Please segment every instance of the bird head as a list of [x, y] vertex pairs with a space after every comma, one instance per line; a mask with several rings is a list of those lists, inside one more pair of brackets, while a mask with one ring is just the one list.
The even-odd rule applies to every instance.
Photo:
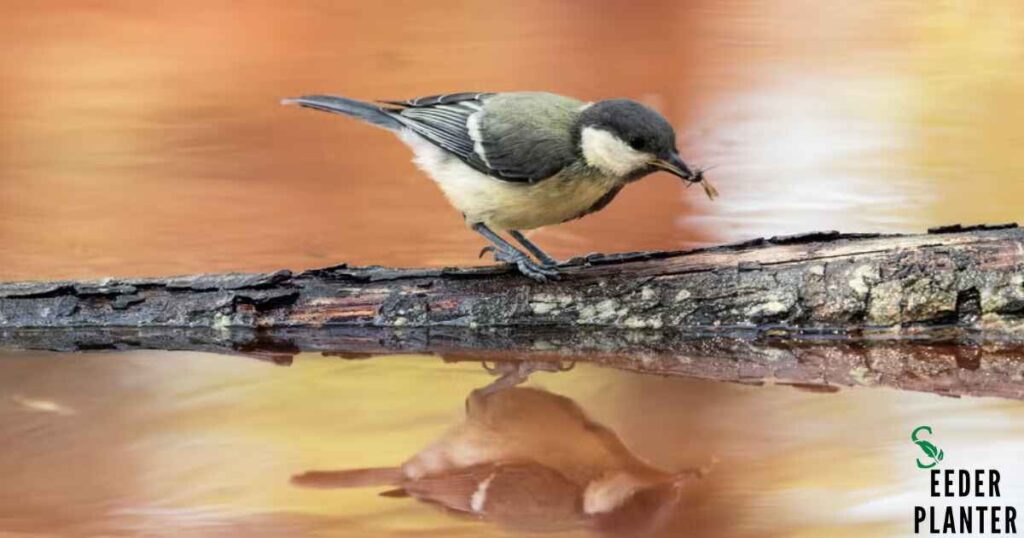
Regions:
[[612, 99], [598, 102], [588, 106], [581, 113], [579, 123], [579, 148], [587, 164], [611, 175], [629, 180], [637, 179], [658, 170], [664, 170], [688, 182], [697, 182], [701, 180], [683, 160], [677, 151], [675, 133], [671, 125], [662, 115], [650, 108], [634, 101], [623, 99]]

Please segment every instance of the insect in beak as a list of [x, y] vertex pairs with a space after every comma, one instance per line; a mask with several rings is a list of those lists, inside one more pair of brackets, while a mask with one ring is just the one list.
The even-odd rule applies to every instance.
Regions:
[[655, 167], [668, 172], [686, 181], [695, 182], [695, 176], [693, 172], [689, 167], [676, 152], [672, 152], [667, 159], [656, 159], [650, 163]]
[[686, 163], [681, 159], [677, 153], [673, 152], [668, 159], [660, 159], [654, 160], [651, 164], [655, 167], [673, 174], [688, 182], [687, 184], [700, 183], [709, 199], [713, 200], [717, 197], [719, 193], [704, 176], [704, 173], [711, 168], [698, 169], [695, 174]]
[[717, 189], [704, 177], [704, 173], [711, 168], [706, 168], [702, 169], [698, 169], [695, 175], [694, 182], [700, 183], [709, 199], [713, 200], [719, 196]]

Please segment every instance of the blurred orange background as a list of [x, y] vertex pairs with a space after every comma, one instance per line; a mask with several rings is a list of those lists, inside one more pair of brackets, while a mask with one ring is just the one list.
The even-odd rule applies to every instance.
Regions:
[[912, 231], [950, 222], [989, 222], [1022, 219], [1024, 116], [1024, 4], [1014, 1], [913, 3], [882, 1], [841, 5], [793, 0], [769, 2], [267, 2], [81, 2], [7, 3], [0, 27], [0, 274], [4, 280], [315, 267], [339, 262], [419, 265], [474, 263], [482, 240], [468, 232], [434, 185], [412, 166], [407, 149], [387, 133], [348, 119], [279, 106], [279, 98], [316, 91], [365, 99], [396, 98], [464, 90], [549, 90], [588, 100], [628, 96], [657, 107], [676, 125], [684, 158], [706, 167], [723, 196], [715, 204], [663, 173], [630, 187], [605, 211], [572, 224], [537, 231], [533, 238], [559, 256], [598, 251], [664, 249], [818, 229]]

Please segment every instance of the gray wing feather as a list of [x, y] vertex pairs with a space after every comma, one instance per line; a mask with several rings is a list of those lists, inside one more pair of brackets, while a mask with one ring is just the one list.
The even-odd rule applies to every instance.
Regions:
[[482, 117], [481, 131], [483, 152], [495, 175], [512, 181], [535, 182], [548, 178], [574, 163], [579, 157], [574, 138], [575, 125], [583, 102], [549, 93], [521, 92], [497, 95], [489, 101]]
[[379, 102], [404, 108], [418, 108], [457, 103], [462, 103], [474, 101], [478, 103], [491, 96], [496, 95], [492, 92], [460, 92], [462, 93], [443, 94], [427, 96], [406, 100], [383, 100]]
[[[475, 169], [496, 178], [512, 182], [536, 182], [552, 176], [578, 158], [572, 141], [571, 128], [582, 102], [550, 94], [520, 92], [504, 94], [465, 92], [423, 97], [402, 101], [380, 101], [393, 107], [391, 114], [407, 128], [457, 157]], [[474, 139], [469, 127], [470, 117], [480, 112], [479, 140]]]
[[483, 101], [495, 94], [479, 92], [463, 92], [463, 93], [436, 95], [401, 101], [380, 101], [384, 103], [396, 107], [392, 112], [393, 116], [407, 128], [434, 144], [451, 153], [479, 171], [490, 174], [491, 172], [483, 161], [474, 151], [474, 142], [469, 131], [469, 118], [483, 107]]

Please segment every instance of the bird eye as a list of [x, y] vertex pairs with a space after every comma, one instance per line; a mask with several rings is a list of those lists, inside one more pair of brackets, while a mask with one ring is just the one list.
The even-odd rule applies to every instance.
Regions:
[[644, 142], [643, 138], [639, 137], [633, 137], [629, 139], [628, 144], [635, 150], [641, 150], [644, 146]]

